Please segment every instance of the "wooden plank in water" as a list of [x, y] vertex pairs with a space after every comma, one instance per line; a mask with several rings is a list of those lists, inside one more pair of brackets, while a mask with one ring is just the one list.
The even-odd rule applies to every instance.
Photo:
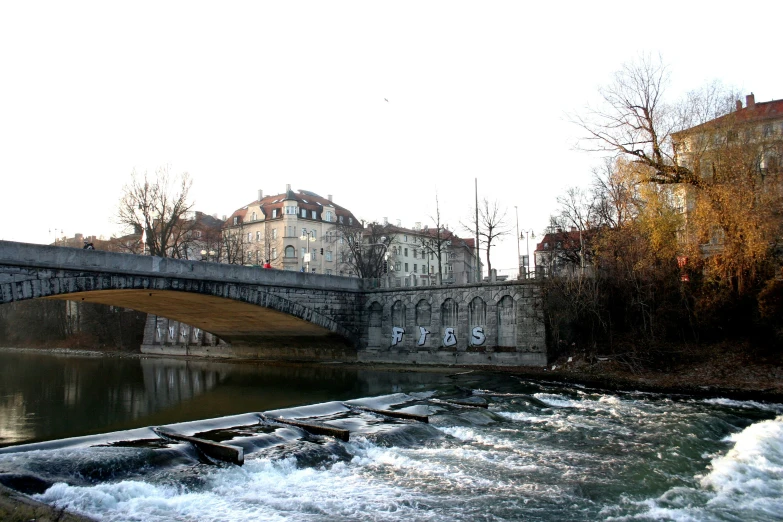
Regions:
[[440, 399], [434, 401], [454, 405], [466, 407], [481, 408], [488, 409], [489, 405], [488, 403], [479, 403], [467, 401], [458, 400], [454, 399]]
[[192, 444], [209, 457], [243, 466], [244, 460], [244, 450], [240, 447], [216, 442], [181, 434], [163, 427], [152, 428], [161, 437], [179, 441], [188, 442]]
[[400, 419], [413, 420], [420, 422], [427, 423], [429, 422], [428, 416], [399, 411], [374, 409], [367, 407], [348, 404], [343, 404], [347, 407], [353, 410], [363, 411]]
[[306, 422], [258, 414], [261, 419], [266, 421], [289, 425], [300, 428], [310, 433], [318, 435], [325, 435], [333, 437], [343, 441], [348, 441], [350, 432], [348, 430], [334, 427], [319, 423]]

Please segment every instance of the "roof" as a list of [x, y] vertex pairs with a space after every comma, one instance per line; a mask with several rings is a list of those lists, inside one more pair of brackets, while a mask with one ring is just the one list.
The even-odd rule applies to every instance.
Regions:
[[313, 192], [305, 190], [290, 190], [280, 194], [267, 196], [259, 200], [254, 201], [233, 212], [226, 222], [225, 226], [233, 226], [233, 217], [240, 217], [239, 222], [244, 223], [248, 221], [247, 216], [259, 211], [267, 219], [272, 219], [273, 210], [278, 209], [277, 218], [282, 218], [284, 201], [295, 201], [300, 209], [308, 210], [308, 220], [312, 210], [316, 211], [319, 220], [324, 220], [323, 212], [324, 208], [332, 209], [337, 217], [341, 216], [354, 223], [360, 223], [349, 210]]
[[[429, 228], [411, 229], [390, 224], [382, 225], [390, 231], [398, 234], [405, 234], [415, 236], [423, 236], [435, 239], [437, 238], [437, 228]], [[473, 249], [476, 241], [472, 238], [461, 238], [453, 232], [447, 229], [443, 228], [441, 234], [441, 239], [459, 243], [455, 246], [459, 246], [463, 245], [469, 249]], [[365, 234], [369, 233], [365, 229]]]
[[[737, 124], [758, 123], [769, 121], [783, 120], [783, 99], [779, 100], [773, 100], [768, 102], [750, 103], [745, 107], [740, 108], [727, 114], [693, 127], [673, 133], [672, 136], [676, 139], [678, 136], [725, 125]], [[749, 102], [753, 95], [748, 96]], [[737, 102], [738, 106], [742, 103]]]

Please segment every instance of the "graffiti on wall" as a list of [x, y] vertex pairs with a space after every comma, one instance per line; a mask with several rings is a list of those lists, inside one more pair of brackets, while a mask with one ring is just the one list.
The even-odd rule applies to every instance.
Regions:
[[[470, 345], [475, 346], [482, 346], [486, 341], [486, 335], [483, 326], [476, 326], [471, 331]], [[448, 327], [444, 329], [443, 346], [448, 347], [454, 346], [458, 343], [454, 327]], [[392, 347], [396, 346], [401, 343], [406, 332], [404, 328], [400, 327], [392, 327], [391, 344]], [[416, 343], [417, 346], [424, 346], [427, 340], [427, 336], [432, 332], [423, 327], [419, 326], [419, 336]]]

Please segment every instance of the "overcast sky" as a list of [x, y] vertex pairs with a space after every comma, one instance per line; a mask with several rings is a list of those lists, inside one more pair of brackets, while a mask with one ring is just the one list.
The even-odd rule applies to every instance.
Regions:
[[[765, 101], [783, 98], [780, 37], [773, 25], [783, 14], [783, 2], [552, 2], [332, 2], [28, 2], [0, 0], [0, 239], [38, 243], [53, 242], [54, 232], [109, 235], [122, 233], [115, 222], [117, 203], [132, 170], [153, 172], [162, 165], [192, 174], [195, 209], [222, 216], [255, 200], [258, 188], [271, 195], [284, 191], [286, 183], [327, 196], [365, 220], [400, 219], [403, 226], [431, 222], [438, 193], [443, 220], [460, 234], [459, 221], [468, 221], [474, 203], [474, 178], [478, 178], [479, 194], [508, 208], [509, 223], [515, 228], [514, 206], [518, 207], [520, 229], [533, 229], [538, 236], [556, 207], [556, 197], [571, 185], [586, 186], [599, 159], [573, 149], [580, 132], [566, 117], [596, 101], [598, 87], [609, 82], [614, 71], [641, 53], [660, 53], [670, 66], [672, 99], [715, 78]], [[512, 234], [493, 255], [494, 267], [507, 270], [515, 266], [516, 242]]]

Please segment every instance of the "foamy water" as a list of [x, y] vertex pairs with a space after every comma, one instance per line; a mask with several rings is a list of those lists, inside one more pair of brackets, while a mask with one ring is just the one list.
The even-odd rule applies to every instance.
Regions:
[[[488, 410], [458, 407], [427, 399], [455, 397], [454, 388], [353, 400], [350, 404], [430, 413], [430, 425], [389, 419], [334, 403], [277, 411], [279, 416], [316, 418], [337, 426], [351, 426], [350, 443], [307, 435], [290, 428], [246, 427], [236, 436], [246, 450], [245, 466], [206, 464], [186, 443], [162, 447], [72, 447], [0, 455], [0, 472], [36, 475], [55, 484], [34, 498], [105, 521], [346, 520], [396, 521], [401, 520], [617, 520], [738, 521], [783, 519], [783, 421], [778, 405], [726, 400], [689, 400], [637, 394], [610, 395], [590, 390], [524, 383], [492, 396], [491, 382], [465, 380], [491, 404]], [[226, 422], [215, 421], [203, 425], [221, 429]]]

